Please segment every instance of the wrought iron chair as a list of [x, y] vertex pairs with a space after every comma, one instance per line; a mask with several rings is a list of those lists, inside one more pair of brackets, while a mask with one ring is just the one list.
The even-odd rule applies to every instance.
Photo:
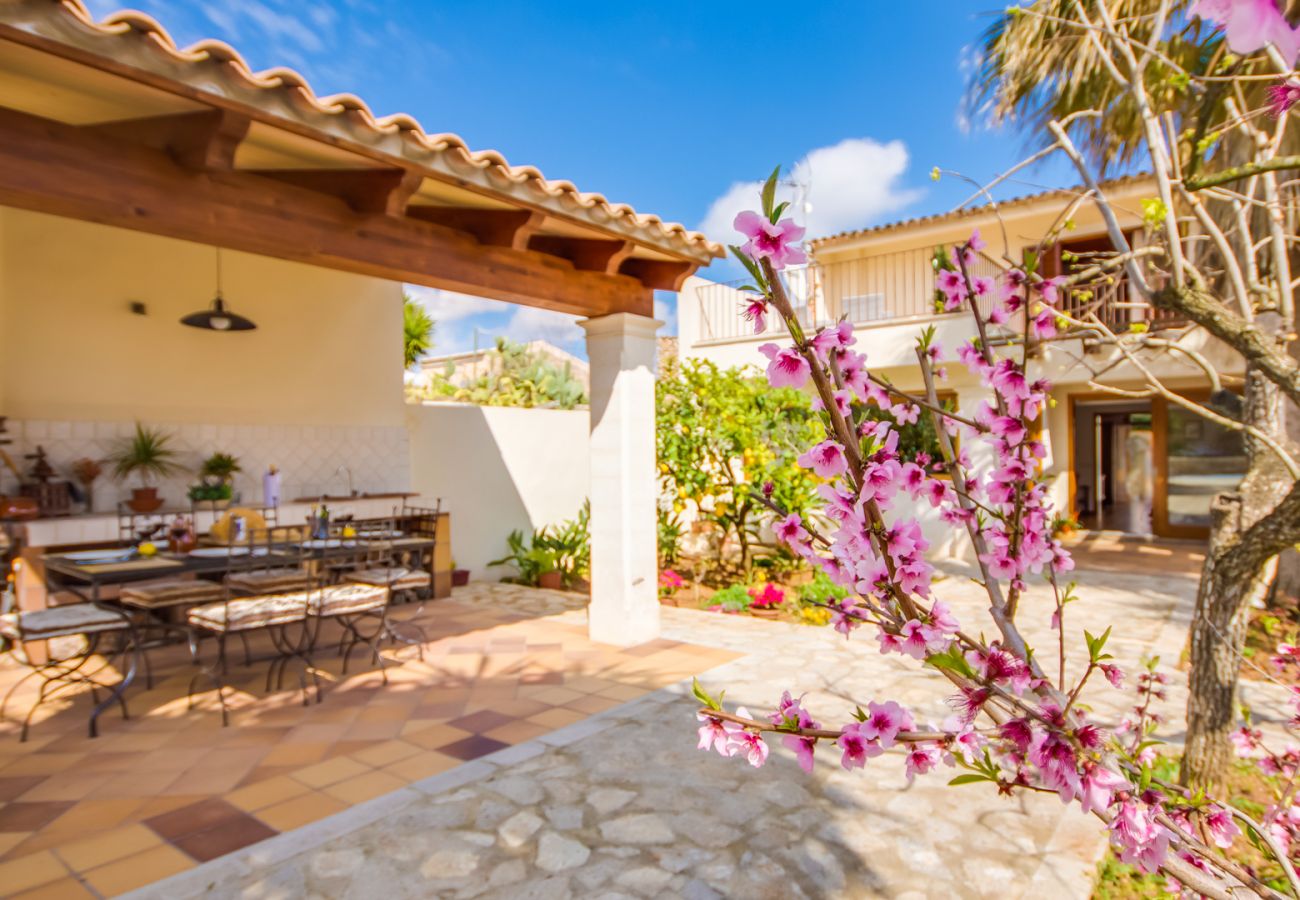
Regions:
[[[94, 706], [89, 718], [88, 729], [90, 739], [98, 736], [97, 718], [105, 709], [117, 703], [125, 720], [129, 715], [123, 694], [133, 679], [138, 665], [139, 653], [133, 623], [124, 612], [94, 603], [73, 603], [44, 609], [21, 611], [7, 610], [0, 615], [0, 636], [10, 643], [12, 656], [31, 670], [10, 688], [0, 705], [0, 722], [4, 718], [10, 699], [22, 685], [33, 679], [41, 680], [36, 700], [23, 719], [20, 741], [26, 742], [33, 715], [40, 706], [77, 688], [89, 689]], [[98, 679], [120, 656], [129, 660], [127, 671], [116, 684], [107, 684]], [[78, 651], [55, 657], [54, 640], [82, 637]], [[113, 635], [120, 640], [115, 650], [103, 656], [100, 665], [91, 668], [104, 638]], [[30, 652], [29, 644], [45, 642], [44, 654]], [[101, 702], [99, 690], [107, 691], [110, 695]]]
[[441, 504], [440, 497], [434, 507], [404, 507], [394, 521], [388, 524], [388, 530], [396, 537], [399, 523], [404, 531], [414, 536], [430, 539], [434, 543], [421, 549], [413, 560], [411, 551], [403, 551], [397, 543], [392, 543], [387, 558], [379, 560], [376, 564], [350, 574], [349, 578], [356, 582], [386, 586], [396, 597], [427, 596], [432, 590], [432, 576], [429, 567], [420, 566], [422, 556], [427, 552], [431, 564], [436, 550], [437, 525]]
[[[309, 702], [306, 677], [311, 675], [318, 703], [321, 698], [320, 679], [310, 656], [312, 630], [309, 624], [314, 594], [310, 571], [307, 565], [309, 554], [299, 528], [268, 527], [252, 539], [248, 547], [231, 547], [230, 570], [223, 581], [225, 595], [222, 600], [190, 609], [187, 616], [192, 657], [198, 661], [198, 637], [210, 634], [217, 642], [216, 659], [191, 679], [188, 692], [188, 707], [193, 709], [195, 688], [205, 677], [215, 686], [221, 708], [223, 726], [228, 725], [228, 709], [225, 698], [226, 642], [231, 633], [243, 636], [255, 631], [266, 631], [276, 652], [267, 671], [266, 690], [282, 688], [285, 669], [295, 659], [303, 664], [303, 674], [300, 678], [304, 706]], [[246, 568], [258, 569], [272, 565], [287, 566], [304, 573], [303, 589], [239, 597], [235, 592], [236, 575]]]
[[[338, 649], [343, 660], [342, 672], [347, 673], [351, 652], [362, 643], [370, 648], [373, 663], [379, 666], [384, 683], [388, 681], [385, 670], [385, 661], [379, 650], [379, 642], [390, 630], [387, 613], [392, 593], [386, 586], [361, 583], [352, 580], [347, 569], [365, 570], [384, 560], [390, 552], [387, 537], [367, 538], [338, 538], [344, 552], [335, 555], [330, 568], [321, 570], [342, 579], [324, 584], [312, 596], [311, 611], [315, 624], [311, 641], [314, 648], [322, 624], [327, 620], [336, 622], [341, 628]], [[342, 526], [335, 526], [341, 536]]]
[[[261, 556], [252, 556], [248, 563], [230, 572], [224, 581], [234, 594], [258, 596], [307, 590], [313, 581], [304, 560], [293, 561], [281, 555], [269, 553]], [[276, 511], [269, 521], [259, 514], [260, 521], [254, 520], [249, 525], [246, 537], [241, 540], [231, 527], [221, 530], [218, 522], [214, 527], [214, 540], [225, 546], [253, 546], [263, 542], [266, 534], [273, 532], [287, 539], [298, 540], [307, 536], [304, 528], [274, 524], [279, 519]]]

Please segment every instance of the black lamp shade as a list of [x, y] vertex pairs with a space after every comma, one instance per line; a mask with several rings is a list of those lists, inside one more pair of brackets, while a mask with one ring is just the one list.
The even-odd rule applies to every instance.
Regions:
[[226, 307], [222, 298], [219, 294], [213, 301], [209, 309], [193, 313], [185, 316], [180, 320], [182, 324], [197, 328], [218, 331], [250, 331], [256, 328], [256, 324], [249, 319], [229, 311]]

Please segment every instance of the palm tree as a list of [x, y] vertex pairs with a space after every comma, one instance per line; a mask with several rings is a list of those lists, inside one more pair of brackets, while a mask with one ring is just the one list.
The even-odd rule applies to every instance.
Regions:
[[409, 369], [432, 348], [433, 343], [432, 339], [436, 324], [423, 305], [404, 292], [403, 297], [404, 363], [404, 369]]

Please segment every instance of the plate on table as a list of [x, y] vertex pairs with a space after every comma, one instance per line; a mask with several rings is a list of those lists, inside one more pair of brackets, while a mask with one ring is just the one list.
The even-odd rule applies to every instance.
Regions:
[[340, 539], [314, 539], [300, 542], [298, 546], [307, 549], [334, 549], [346, 546], [353, 546], [355, 542], [349, 541], [346, 542]]
[[98, 549], [70, 552], [59, 555], [66, 560], [83, 563], [105, 563], [125, 561], [135, 555], [135, 550], [131, 548], [104, 548]]
[[211, 547], [197, 548], [189, 551], [188, 556], [198, 558], [220, 558], [237, 557], [250, 555], [250, 548], [241, 546], [233, 547]]
[[404, 536], [403, 532], [396, 530], [362, 530], [358, 532], [358, 537], [366, 539], [386, 539], [399, 538]]

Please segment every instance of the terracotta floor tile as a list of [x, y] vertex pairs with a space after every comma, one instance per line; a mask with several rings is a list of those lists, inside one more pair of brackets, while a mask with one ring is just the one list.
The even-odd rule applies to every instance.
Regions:
[[331, 743], [325, 742], [313, 742], [294, 744], [284, 743], [273, 748], [261, 759], [261, 764], [265, 766], [282, 765], [308, 765], [318, 762], [323, 759], [331, 747]]
[[353, 753], [354, 758], [368, 765], [378, 767], [385, 766], [417, 754], [421, 752], [421, 748], [405, 741], [397, 740], [390, 740]]
[[472, 735], [468, 737], [436, 748], [441, 753], [463, 760], [472, 760], [504, 748], [510, 745], [500, 741], [494, 740], [481, 735]]
[[386, 741], [394, 739], [400, 736], [402, 731], [402, 721], [379, 722], [353, 723], [348, 729], [343, 739], [336, 743], [334, 753], [340, 745], [353, 745], [350, 751], [360, 749], [366, 744]]
[[246, 818], [246, 813], [220, 798], [207, 798], [172, 811], [151, 817], [144, 823], [164, 838], [173, 841], [177, 838], [190, 834], [210, 829], [228, 821]]
[[16, 777], [34, 775], [46, 775], [63, 772], [72, 769], [86, 754], [78, 753], [42, 752], [17, 760], [5, 768], [4, 777]]
[[444, 724], [438, 724], [418, 732], [402, 735], [403, 739], [426, 749], [435, 749], [453, 741], [471, 736], [470, 732]]
[[7, 855], [11, 850], [23, 842], [34, 833], [19, 831], [17, 832], [0, 832], [0, 859]]
[[89, 885], [105, 897], [124, 893], [193, 867], [194, 863], [187, 855], [174, 847], [165, 844], [89, 871], [83, 876]]
[[400, 722], [405, 720], [410, 711], [400, 707], [384, 706], [378, 706], [362, 709], [356, 717], [356, 722]]
[[566, 704], [565, 708], [572, 709], [588, 715], [597, 713], [620, 705], [623, 701], [605, 697], [593, 696], [588, 695]]
[[112, 773], [91, 774], [87, 775], [76, 771], [61, 774], [56, 777], [47, 777], [44, 781], [21, 796], [16, 802], [78, 801], [90, 795], [96, 790], [115, 777]]
[[0, 777], [0, 803], [6, 802], [17, 799], [28, 791], [41, 784], [49, 776], [45, 775], [28, 775], [17, 777]]
[[308, 792], [309, 788], [298, 781], [286, 776], [279, 776], [245, 786], [226, 795], [225, 799], [232, 805], [248, 813], [268, 807]]
[[279, 832], [251, 815], [243, 815], [238, 819], [227, 821], [212, 828], [184, 836], [174, 841], [175, 846], [199, 862], [206, 862], [274, 836]]
[[306, 794], [258, 811], [255, 816], [270, 827], [281, 832], [289, 831], [326, 817], [347, 808], [347, 805], [334, 798], [315, 792]]
[[447, 725], [472, 733], [481, 733], [508, 723], [514, 720], [512, 716], [491, 710], [483, 710], [468, 715], [449, 720]]
[[483, 733], [483, 736], [510, 744], [516, 744], [535, 738], [552, 730], [547, 726], [525, 721], [513, 721]]
[[336, 783], [323, 789], [323, 793], [350, 805], [358, 804], [399, 789], [406, 786], [407, 782], [394, 774], [382, 771], [371, 771], [365, 774]]
[[66, 812], [48, 824], [45, 829], [53, 831], [84, 833], [90, 831], [104, 830], [116, 827], [129, 817], [138, 816], [144, 801], [140, 798], [123, 798], [101, 799], [89, 798], [76, 803]]
[[58, 855], [66, 864], [77, 871], [82, 872], [149, 849], [164, 842], [155, 831], [141, 824], [132, 824], [106, 831], [98, 835], [63, 845], [58, 848]]
[[586, 695], [581, 692], [565, 687], [547, 687], [537, 690], [531, 690], [526, 696], [530, 699], [555, 706], [563, 705], [579, 699]]
[[0, 831], [33, 831], [44, 827], [57, 818], [65, 813], [74, 805], [70, 802], [8, 802], [0, 811]]
[[400, 778], [407, 782], [416, 782], [448, 770], [462, 763], [462, 760], [434, 751], [424, 751], [419, 754], [386, 766], [383, 770]]
[[49, 850], [27, 855], [0, 863], [0, 884], [6, 892], [15, 892], [43, 885], [69, 876], [69, 869]]
[[290, 776], [311, 788], [320, 788], [371, 771], [368, 766], [351, 758], [339, 757], [307, 767]]
[[69, 877], [57, 880], [19, 893], [5, 895], [11, 900], [92, 900], [96, 897], [77, 879]]
[[599, 696], [606, 697], [622, 701], [626, 701], [635, 699], [649, 692], [646, 689], [627, 685], [617, 685], [600, 692]]
[[587, 714], [564, 708], [556, 708], [532, 716], [524, 721], [544, 726], [550, 729], [557, 729], [587, 718]]

